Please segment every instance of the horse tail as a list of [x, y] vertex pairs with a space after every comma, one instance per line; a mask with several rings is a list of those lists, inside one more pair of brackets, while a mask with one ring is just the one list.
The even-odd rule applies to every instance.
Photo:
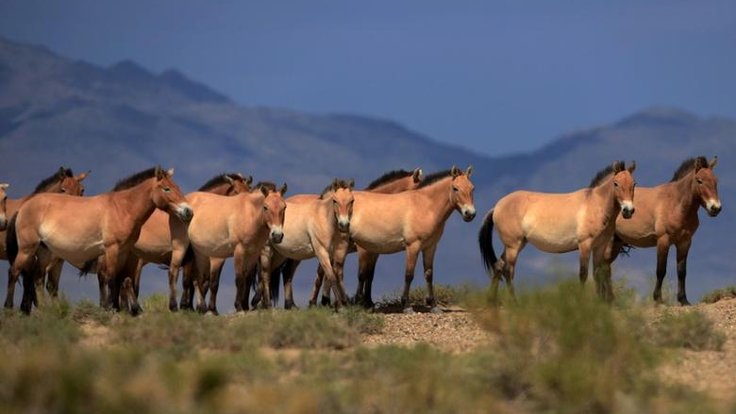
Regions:
[[493, 270], [498, 260], [492, 245], [493, 223], [493, 208], [487, 214], [484, 220], [478, 235], [478, 240], [481, 256], [485, 267], [487, 271]]
[[[180, 266], [183, 267], [193, 262], [195, 257], [193, 249], [191, 244], [189, 244], [182, 259], [182, 261]], [[166, 266], [165, 269], [168, 270], [169, 266]]]
[[16, 224], [17, 213], [11, 219], [7, 225], [6, 232], [6, 253], [9, 262], [12, 266], [18, 254], [19, 248], [17, 239]]
[[274, 307], [278, 302], [280, 294], [280, 283], [282, 271], [288, 262], [289, 263], [293, 259], [288, 259], [283, 264], [275, 269], [273, 269], [270, 275], [270, 286], [271, 299]]

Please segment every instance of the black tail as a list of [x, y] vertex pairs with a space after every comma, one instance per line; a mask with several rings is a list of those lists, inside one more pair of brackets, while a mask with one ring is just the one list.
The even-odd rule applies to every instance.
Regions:
[[13, 264], [18, 254], [19, 249], [17, 240], [16, 227], [16, 220], [17, 214], [15, 214], [8, 223], [6, 231], [6, 253], [10, 264]]
[[481, 228], [478, 235], [478, 240], [480, 251], [486, 270], [490, 270], [493, 269], [498, 260], [492, 245], [493, 221], [493, 209], [491, 209], [485, 217]]
[[[181, 265], [179, 266], [183, 267], [193, 262], [195, 255], [192, 247], [190, 243], [182, 259]], [[168, 266], [166, 266], [167, 271], [168, 270]]]
[[270, 275], [270, 287], [271, 299], [274, 307], [278, 302], [280, 294], [280, 288], [281, 274], [287, 263], [293, 259], [288, 259], [283, 264], [275, 269], [273, 269]]

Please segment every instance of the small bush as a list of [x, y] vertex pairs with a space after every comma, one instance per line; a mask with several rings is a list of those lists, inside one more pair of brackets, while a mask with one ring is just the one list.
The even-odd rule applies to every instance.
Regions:
[[[435, 301], [438, 306], [454, 306], [459, 304], [470, 294], [476, 289], [469, 286], [464, 286], [456, 287], [447, 285], [435, 284], [434, 289]], [[418, 286], [410, 290], [409, 297], [409, 306], [426, 306], [426, 298], [428, 294], [427, 290], [425, 286]], [[379, 301], [378, 306], [384, 308], [395, 308], [401, 306], [401, 297], [403, 292], [400, 289], [390, 294], [382, 297]]]
[[107, 326], [112, 319], [113, 312], [102, 308], [97, 304], [87, 300], [81, 300], [74, 308], [72, 312], [72, 318], [76, 323], [92, 322]]
[[711, 304], [727, 298], [732, 298], [736, 297], [736, 286], [728, 286], [728, 287], [717, 289], [704, 295], [701, 302]]
[[694, 310], [689, 311], [665, 314], [662, 318], [654, 324], [650, 338], [656, 345], [676, 348], [680, 347], [695, 350], [721, 350], [726, 338], [722, 332], [716, 330], [712, 322], [703, 313]]

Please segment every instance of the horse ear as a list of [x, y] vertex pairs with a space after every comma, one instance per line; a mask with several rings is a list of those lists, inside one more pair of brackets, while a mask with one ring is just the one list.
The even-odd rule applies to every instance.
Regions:
[[91, 172], [91, 170], [87, 170], [89, 171], [81, 173], [76, 177], [76, 180], [81, 182], [82, 181], [87, 178], [87, 177]]
[[461, 173], [459, 169], [455, 166], [453, 165], [450, 171], [452, 177], [454, 178], [460, 175]]
[[155, 169], [154, 174], [157, 179], [160, 180], [163, 178], [162, 175], [162, 170], [160, 166], [156, 166]]
[[265, 186], [260, 186], [259, 188], [262, 193], [264, 196], [268, 196], [269, 191], [268, 190]]
[[166, 171], [166, 175], [169, 177], [172, 177], [174, 174], [174, 169], [173, 167], [171, 168]]
[[4, 190], [8, 188], [11, 185], [7, 183], [0, 183], [0, 189]]
[[636, 161], [632, 160], [632, 161], [627, 170], [629, 173], [633, 173], [635, 171], [636, 167]]
[[713, 156], [715, 157], [710, 161], [709, 162], [709, 168], [712, 169], [717, 165], [718, 158], [717, 156]]
[[421, 168], [416, 168], [413, 172], [413, 181], [416, 183], [420, 182], [422, 179], [423, 172]]
[[245, 181], [245, 183], [249, 185], [253, 182], [253, 178], [252, 175], [249, 175]]
[[473, 169], [472, 165], [469, 165], [466, 170], [465, 174], [469, 179], [472, 174], [473, 170]]
[[63, 166], [61, 166], [58, 171], [57, 174], [58, 176], [63, 178], [64, 176], [65, 178], [66, 174], [67, 169]]
[[231, 177], [229, 175], [225, 174], [224, 177], [227, 182], [232, 186], [235, 185], [235, 180]]
[[282, 196], [286, 193], [287, 189], [287, 185], [288, 184], [284, 183], [279, 191], [280, 192]]
[[612, 169], [614, 173], [617, 173], [623, 170], [622, 163], [621, 161], [614, 161], [612, 165]]
[[354, 179], [350, 179], [348, 183], [349, 188], [352, 190], [354, 187], [355, 183]]

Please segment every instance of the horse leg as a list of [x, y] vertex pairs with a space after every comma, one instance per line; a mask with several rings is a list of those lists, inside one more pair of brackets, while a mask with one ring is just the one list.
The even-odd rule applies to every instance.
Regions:
[[[261, 251], [259, 256], [260, 270], [260, 285], [254, 295], [255, 296], [259, 297], [263, 308], [271, 308], [271, 303], [270, 280], [271, 279], [272, 265], [274, 253], [272, 247], [267, 244]], [[254, 302], [253, 307], [255, 308], [257, 304], [254, 296]], [[249, 281], [255, 275], [248, 275]], [[273, 266], [275, 268], [278, 266]]]
[[437, 246], [437, 244], [435, 243], [422, 251], [424, 274], [428, 292], [428, 295], [426, 299], [426, 304], [431, 308], [431, 312], [436, 313], [441, 313], [441, 310], [436, 305], [433, 286], [433, 261]]
[[[338, 311], [341, 306], [347, 304], [347, 295], [337, 280], [334, 272], [328, 249], [319, 243], [315, 248], [315, 254], [324, 272], [324, 276], [326, 280], [324, 293], [328, 293], [330, 288], [335, 293], [335, 310]], [[344, 260], [344, 253], [341, 260]]]
[[[207, 260], [209, 264], [208, 267], [207, 280], [209, 280], [208, 286], [209, 294], [209, 305], [207, 309], [210, 312], [215, 315], [219, 315], [216, 305], [222, 268], [226, 259], [220, 258], [210, 258]], [[204, 291], [205, 287], [200, 288]]]
[[661, 290], [663, 281], [666, 274], [667, 260], [670, 244], [668, 236], [664, 235], [657, 240], [657, 260], [656, 275], [657, 279], [655, 288], [653, 294], [653, 298], [656, 303], [662, 303]]
[[401, 300], [401, 303], [405, 313], [415, 313], [409, 302], [409, 297], [411, 284], [413, 280], [417, 259], [421, 247], [419, 241], [406, 246], [405, 281], [404, 288]]
[[56, 258], [50, 266], [47, 275], [46, 290], [51, 297], [54, 298], [58, 297], [58, 292], [61, 274], [63, 267], [64, 260]]
[[169, 309], [173, 312], [178, 310], [176, 284], [177, 286], [178, 280], [179, 270], [185, 254], [186, 249], [173, 249], [171, 259], [169, 266], [168, 272], [169, 290], [170, 288]]
[[[589, 273], [589, 267], [591, 251], [592, 239], [588, 239], [578, 244], [579, 256], [579, 278], [581, 285], [584, 285], [587, 280]], [[599, 282], [596, 280], [596, 284]]]
[[686, 288], [685, 284], [686, 280], [686, 271], [688, 254], [692, 239], [688, 237], [688, 239], [676, 245], [677, 264], [678, 282], [678, 289], [677, 298], [679, 303], [684, 306], [690, 305], [686, 295]]
[[[141, 277], [142, 269], [147, 263], [143, 259], [137, 258], [131, 254], [128, 261], [132, 262], [125, 265], [131, 269], [130, 274], [132, 274], [132, 280], [133, 284], [132, 287], [136, 298], [140, 297], [139, 296], [140, 288], [140, 281]], [[133, 261], [135, 264], [133, 267]]]
[[315, 279], [311, 296], [310, 295], [309, 306], [316, 306], [317, 298], [322, 287], [324, 276], [324, 272], [321, 265], [319, 265], [317, 270]]
[[348, 297], [344, 282], [344, 262], [348, 252], [349, 244], [349, 240], [340, 238], [340, 240], [334, 247], [332, 255], [332, 267], [337, 283], [337, 288], [342, 294], [343, 305], [348, 305]]
[[298, 260], [287, 260], [286, 263], [282, 270], [284, 290], [284, 308], [289, 309], [296, 308], [294, 301], [293, 294], [293, 279], [298, 266], [302, 262]]
[[508, 290], [513, 300], [515, 300], [515, 292], [513, 284], [513, 280], [515, 275], [515, 266], [519, 255], [524, 246], [523, 242], [517, 247], [507, 247], [504, 256], [505, 264], [505, 268], [504, 275]]
[[196, 272], [194, 280], [196, 288], [197, 304], [197, 310], [201, 313], [205, 313], [208, 307], [205, 301], [205, 297], [206, 293], [205, 286], [209, 285], [210, 271], [209, 269], [210, 261], [208, 257], [195, 254], [194, 262], [196, 267]]
[[139, 291], [136, 287], [140, 285], [135, 280], [137, 276], [139, 280], [141, 267], [146, 264], [131, 253], [123, 263], [123, 267], [118, 277], [120, 285], [120, 300], [121, 306], [129, 312], [132, 316], [137, 316], [143, 311], [138, 302]]
[[180, 308], [184, 309], [193, 310], [194, 280], [194, 267], [192, 263], [188, 263], [182, 266], [182, 293], [180, 303]]
[[498, 303], [498, 293], [499, 285], [501, 278], [505, 276], [505, 265], [506, 247], [500, 256], [497, 264], [500, 263], [500, 266], [494, 266], [492, 269], [491, 292], [491, 300], [492, 304], [497, 305]]
[[[247, 286], [248, 279], [245, 271], [245, 248], [240, 244], [236, 246], [234, 254], [235, 281], [236, 287], [236, 294], [234, 306], [235, 306], [236, 312], [248, 311], [248, 297], [250, 292], [250, 286]], [[215, 286], [210, 286], [211, 296], [216, 293], [214, 292]]]
[[[14, 290], [21, 273], [23, 273], [24, 280], [23, 299], [21, 305], [21, 309], [26, 315], [30, 313], [35, 293], [35, 287], [32, 283], [29, 290], [26, 285], [26, 278], [25, 274], [35, 259], [35, 254], [36, 246], [25, 249], [20, 249], [13, 264], [8, 271], [9, 274], [7, 295], [5, 303], [5, 308], [12, 309], [14, 305]], [[32, 279], [27, 279], [31, 281]]]
[[105, 250], [105, 267], [107, 276], [108, 284], [110, 288], [110, 296], [112, 307], [115, 311], [120, 311], [120, 293], [123, 281], [121, 274], [121, 264], [124, 264], [126, 258], [120, 251], [120, 247], [117, 245], [110, 245]]
[[611, 280], [611, 264], [606, 258], [611, 256], [605, 252], [612, 247], [612, 244], [606, 244], [597, 247], [593, 253], [593, 262], [594, 274], [597, 284], [599, 297], [609, 303], [613, 302], [614, 297]]
[[373, 308], [374, 305], [370, 296], [370, 291], [371, 287], [368, 281], [373, 275], [378, 257], [378, 255], [371, 253], [364, 249], [358, 248], [358, 285], [354, 300], [356, 304], [361, 304], [366, 308]]

